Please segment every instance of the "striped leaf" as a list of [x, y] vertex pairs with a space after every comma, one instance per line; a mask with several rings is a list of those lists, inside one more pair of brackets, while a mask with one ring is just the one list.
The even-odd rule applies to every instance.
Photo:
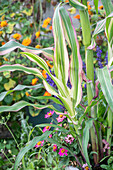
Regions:
[[58, 79], [63, 82], [64, 86], [66, 86], [68, 79], [69, 64], [68, 51], [67, 53], [66, 43], [65, 39], [64, 32], [62, 24], [62, 22], [59, 10], [60, 9], [59, 6], [58, 6], [55, 11], [53, 19], [53, 32], [55, 45], [54, 54], [54, 68], [55, 74]]
[[112, 24], [111, 25], [110, 27], [110, 21], [113, 16], [113, 13], [112, 13], [109, 15], [104, 19], [98, 22], [97, 23], [96, 27], [92, 36], [92, 40], [91, 45], [87, 48], [89, 49], [93, 49], [94, 48], [96, 44], [95, 40], [97, 35], [102, 32], [105, 31], [105, 28], [108, 35], [108, 29], [109, 25], [111, 30], [112, 26], [111, 28]]
[[111, 60], [113, 60], [113, 13], [111, 13], [106, 20], [106, 28], [105, 32], [106, 30], [106, 34], [108, 41], [108, 60], [109, 64], [108, 62], [109, 65], [111, 61], [112, 62]]
[[28, 142], [24, 148], [22, 148], [17, 156], [14, 166], [14, 170], [17, 170], [20, 162], [25, 154], [31, 149], [40, 141], [46, 140], [48, 136], [53, 132], [51, 131], [46, 131], [45, 133], [37, 137], [34, 137], [29, 143]]
[[100, 83], [102, 91], [106, 99], [106, 100], [108, 103], [112, 111], [113, 111], [113, 86], [111, 82], [111, 79], [110, 74], [108, 70], [107, 66], [102, 69], [98, 69], [97, 72], [98, 79]]
[[36, 85], [32, 86], [20, 85], [21, 84], [17, 85], [14, 89], [4, 92], [3, 91], [0, 95], [0, 101], [2, 101], [5, 97], [7, 95], [15, 91], [20, 91], [24, 89], [34, 89], [43, 88], [45, 87], [41, 84]]
[[84, 5], [76, 0], [69, 0], [69, 3], [74, 7], [80, 10], [86, 10], [87, 8], [88, 7]]
[[53, 53], [53, 48], [52, 47], [43, 49], [39, 49], [28, 46], [25, 46], [19, 43], [14, 40], [10, 40], [10, 41], [1, 47], [0, 48], [0, 55], [4, 55], [11, 52], [12, 51], [18, 48], [19, 48], [23, 51], [28, 52], [32, 52], [30, 53], [36, 54], [43, 53], [45, 57], [49, 59], [49, 60], [53, 60], [54, 52]]
[[16, 103], [11, 106], [0, 106], [0, 113], [7, 112], [16, 112], [27, 106], [31, 106], [37, 109], [41, 109], [48, 108], [55, 110], [55, 112], [61, 113], [62, 112], [58, 110], [52, 105], [48, 104], [46, 105], [34, 104], [24, 101], [20, 101]]
[[[37, 63], [41, 68], [45, 70], [55, 83], [58, 88], [58, 89], [61, 94], [61, 95], [65, 97], [69, 95], [69, 88], [65, 85], [67, 84], [65, 84], [57, 78], [50, 73], [49, 68], [46, 62], [40, 57], [34, 54], [26, 52], [25, 52], [21, 54], [25, 54], [25, 56], [29, 58], [31, 60]], [[44, 84], [46, 87], [46, 89], [49, 85], [44, 79]]]
[[38, 100], [42, 99], [51, 100], [58, 104], [63, 105], [57, 98], [50, 96], [36, 96], [38, 97], [33, 96], [29, 96], [29, 98], [37, 99]]
[[83, 141], [82, 139], [83, 143], [82, 142], [83, 151], [84, 155], [89, 168], [92, 169], [90, 163], [87, 149], [88, 144], [89, 140], [89, 131], [93, 124], [93, 119], [88, 119], [90, 120], [86, 121], [86, 123], [85, 127], [83, 131]]
[[104, 19], [102, 20], [98, 22], [97, 21], [97, 25], [94, 31], [93, 36], [93, 37], [105, 30], [106, 19]]
[[47, 89], [49, 93], [50, 91], [50, 94], [57, 96], [58, 95], [55, 89], [47, 83], [46, 79], [44, 78], [39, 70], [35, 68], [30, 68], [17, 64], [13, 65], [4, 65], [0, 67], [0, 72], [7, 71], [14, 71], [18, 70], [23, 71], [29, 74], [33, 74], [37, 76], [43, 80], [44, 83], [45, 81], [45, 83], [48, 88]]
[[33, 74], [41, 78], [42, 76], [41, 72], [37, 69], [35, 68], [31, 68], [23, 66], [19, 64], [16, 64], [12, 65], [4, 65], [0, 67], [0, 72], [9, 71], [14, 71], [18, 70], [23, 71], [29, 74]]
[[113, 10], [113, 5], [111, 0], [101, 0], [102, 3], [106, 12], [107, 17]]
[[74, 27], [72, 23], [72, 21], [65, 9], [62, 6], [60, 9], [60, 14], [62, 21], [64, 32], [66, 39], [72, 51], [71, 59], [70, 64], [70, 82], [71, 80], [72, 90], [71, 88], [70, 94], [74, 101], [74, 107], [80, 103], [82, 95], [82, 90], [81, 86], [82, 78], [81, 74], [82, 72], [82, 60], [80, 55], [79, 46], [76, 34]]

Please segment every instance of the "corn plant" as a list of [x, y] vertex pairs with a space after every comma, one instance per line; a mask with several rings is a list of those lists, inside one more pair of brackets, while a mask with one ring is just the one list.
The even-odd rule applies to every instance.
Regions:
[[[89, 18], [87, 4], [87, 0], [83, 0], [82, 2], [74, 0], [69, 0], [70, 4], [75, 8], [79, 9], [81, 26], [82, 26], [83, 43], [85, 47], [86, 74], [86, 78], [82, 68], [82, 60], [80, 55], [79, 46], [77, 38], [76, 32], [73, 25], [69, 15], [61, 4], [59, 4], [55, 11], [53, 19], [54, 48], [40, 49], [38, 50], [31, 47], [26, 47], [14, 41], [9, 42], [0, 48], [0, 55], [4, 55], [10, 52], [16, 48], [19, 48], [24, 51], [20, 53], [25, 56], [33, 62], [37, 63], [40, 68], [44, 69], [54, 82], [57, 88], [56, 89], [48, 84], [47, 80], [43, 76], [41, 72], [36, 68], [31, 68], [23, 66], [18, 64], [14, 65], [4, 65], [0, 67], [0, 72], [7, 71], [15, 71], [20, 70], [25, 72], [29, 74], [33, 74], [39, 77], [43, 82], [45, 89], [52, 95], [56, 96], [57, 98], [49, 96], [37, 96], [37, 99], [52, 99], [56, 103], [64, 106], [67, 112], [66, 116], [73, 127], [73, 129], [70, 125], [70, 131], [73, 136], [78, 138], [79, 145], [81, 153], [84, 159], [87, 163], [90, 169], [92, 169], [90, 161], [88, 154], [87, 146], [91, 135], [91, 140], [94, 162], [96, 165], [103, 158], [103, 154], [102, 137], [100, 125], [97, 121], [97, 108], [99, 99], [95, 101], [97, 90], [97, 81], [99, 81], [104, 95], [109, 106], [108, 115], [108, 126], [109, 127], [107, 134], [107, 142], [111, 145], [112, 124], [113, 106], [113, 98], [112, 96], [113, 88], [110, 77], [110, 73], [112, 73], [112, 56], [113, 52], [112, 37], [112, 25], [113, 21], [112, 16], [112, 5], [111, 1], [103, 0], [102, 1], [106, 11], [107, 17], [103, 20], [98, 22], [94, 32], [92, 35], [91, 31]], [[93, 51], [96, 44], [95, 39], [98, 34], [104, 30], [105, 29], [108, 40], [109, 66], [102, 69], [97, 69], [97, 75], [98, 79], [95, 83], [94, 78]], [[60, 111], [51, 105], [50, 104], [46, 105], [35, 104], [25, 101], [21, 101], [11, 106], [0, 106], [0, 113], [12, 111], [16, 112], [26, 106], [32, 106], [38, 109], [40, 109], [48, 107], [56, 111], [55, 112], [60, 114]], [[46, 137], [50, 135], [50, 132], [45, 133], [47, 134], [35, 138], [26, 145], [26, 147], [21, 150], [17, 157], [14, 168], [16, 170], [20, 161], [27, 151], [31, 149], [38, 141], [46, 139], [51, 142], [56, 142]], [[82, 108], [84, 113], [79, 119], [77, 116], [78, 113], [76, 111], [77, 107], [81, 106], [80, 104], [82, 97], [82, 90], [81, 85], [83, 78], [87, 83], [87, 95], [88, 105], [86, 109]], [[54, 70], [55, 76], [50, 73], [49, 68], [44, 59], [38, 56], [39, 53], [43, 53], [47, 58], [53, 61], [54, 66]], [[0, 95], [0, 100], [3, 100], [5, 96], [11, 93], [16, 90], [22, 90], [22, 88], [26, 88], [26, 86], [19, 86], [13, 89], [6, 92], [2, 92]], [[81, 133], [79, 129], [87, 113], [89, 118], [85, 123], [85, 125]], [[98, 0], [94, 0], [95, 8], [98, 13]], [[71, 55], [69, 58], [67, 47], [67, 43], [71, 51]], [[69, 79], [72, 87], [70, 88], [66, 85]], [[57, 141], [56, 145], [60, 145]], [[36, 88], [41, 88], [41, 85]], [[71, 151], [69, 152], [73, 155]], [[63, 128], [60, 129], [64, 130]], [[110, 148], [109, 153], [110, 155]]]

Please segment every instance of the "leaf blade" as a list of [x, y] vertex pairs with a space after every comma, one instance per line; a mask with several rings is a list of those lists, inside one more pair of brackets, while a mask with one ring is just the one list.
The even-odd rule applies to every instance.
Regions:
[[99, 82], [100, 82], [103, 93], [111, 109], [113, 112], [113, 95], [112, 97], [113, 91], [113, 86], [111, 82], [110, 75], [109, 70], [108, 72], [107, 66], [102, 69], [98, 69], [97, 71], [97, 75]]

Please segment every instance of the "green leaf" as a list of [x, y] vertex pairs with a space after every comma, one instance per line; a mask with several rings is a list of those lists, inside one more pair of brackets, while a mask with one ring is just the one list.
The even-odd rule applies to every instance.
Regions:
[[98, 0], [94, 0], [95, 10], [96, 8], [96, 12], [98, 15]]
[[82, 142], [83, 140], [82, 144], [84, 156], [89, 167], [90, 168], [91, 168], [90, 161], [89, 160], [87, 148], [89, 140], [89, 131], [93, 124], [93, 119], [88, 119], [90, 120], [86, 121], [86, 125], [83, 131], [83, 138]]
[[33, 96], [29, 96], [29, 98], [38, 99], [38, 100], [43, 99], [48, 99], [53, 101], [58, 104], [62, 105], [62, 104], [57, 98], [50, 96], [39, 96], [35, 97]]
[[76, 0], [69, 0], [69, 3], [74, 7], [80, 10], [86, 10], [87, 8], [88, 7], [84, 5]]
[[23, 13], [27, 15], [27, 16], [31, 16], [31, 15], [33, 11], [33, 7], [32, 5], [30, 9], [25, 9], [21, 12]]
[[14, 170], [17, 170], [18, 168], [18, 166], [24, 155], [31, 149], [40, 141], [46, 140], [48, 136], [53, 132], [50, 131], [46, 131], [45, 133], [40, 136], [33, 138], [33, 140], [32, 140], [28, 143], [26, 145], [23, 149], [22, 148], [17, 156], [14, 166]]
[[37, 109], [49, 108], [54, 110], [55, 112], [62, 113], [53, 106], [49, 104], [47, 105], [34, 104], [24, 101], [20, 101], [16, 103], [11, 106], [0, 106], [0, 113], [5, 112], [16, 112], [27, 106], [31, 106], [36, 108]]
[[113, 92], [113, 86], [111, 82], [111, 79], [110, 74], [108, 70], [107, 66], [102, 69], [97, 69], [96, 73], [97, 71], [97, 76], [101, 86], [102, 91], [106, 99], [106, 100], [108, 103], [112, 111], [113, 111], [113, 94], [112, 96]]
[[28, 165], [26, 170], [35, 170], [35, 168], [33, 162], [29, 162], [31, 163]]

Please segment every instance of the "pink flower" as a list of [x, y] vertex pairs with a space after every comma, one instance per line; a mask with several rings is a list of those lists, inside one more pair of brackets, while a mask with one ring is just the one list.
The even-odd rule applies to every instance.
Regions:
[[90, 169], [87, 164], [88, 163], [84, 164], [83, 164], [82, 168], [84, 168], [84, 170], [90, 170]]
[[39, 141], [35, 146], [37, 148], [41, 147], [42, 145], [43, 147], [44, 139], [43, 141]]
[[67, 155], [65, 156], [69, 155], [66, 153], [69, 151], [63, 148], [60, 149], [58, 154], [61, 156]]
[[63, 121], [65, 117], [66, 119], [66, 116], [63, 116], [61, 113], [58, 118], [56, 118], [58, 122], [58, 123]]
[[46, 126], [45, 128], [44, 126], [43, 133], [46, 131], [49, 131], [51, 127], [52, 126]]
[[68, 134], [66, 138], [65, 136], [65, 140], [67, 144], [68, 143], [71, 144], [74, 140], [73, 136], [70, 134], [69, 136]]
[[50, 117], [54, 114], [54, 111], [49, 110], [51, 111], [47, 112], [47, 114], [45, 114], [45, 118], [49, 118]]
[[57, 149], [57, 145], [53, 145], [53, 150], [55, 153]]
[[105, 151], [110, 149], [110, 148], [109, 144], [104, 138], [102, 141], [104, 145], [103, 152], [107, 152]]
[[52, 134], [51, 135], [50, 133], [49, 138], [52, 138]]

